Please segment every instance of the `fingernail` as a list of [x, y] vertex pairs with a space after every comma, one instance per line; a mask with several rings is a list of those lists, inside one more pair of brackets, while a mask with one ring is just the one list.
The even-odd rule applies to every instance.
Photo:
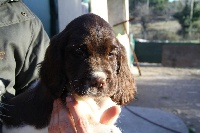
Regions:
[[71, 96], [67, 96], [66, 98], [66, 102], [73, 102], [75, 99]]

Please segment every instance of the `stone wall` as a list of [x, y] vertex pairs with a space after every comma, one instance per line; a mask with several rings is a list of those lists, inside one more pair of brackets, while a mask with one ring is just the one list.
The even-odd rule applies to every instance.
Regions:
[[163, 66], [174, 67], [193, 67], [200, 68], [200, 45], [163, 45], [162, 56], [162, 64]]

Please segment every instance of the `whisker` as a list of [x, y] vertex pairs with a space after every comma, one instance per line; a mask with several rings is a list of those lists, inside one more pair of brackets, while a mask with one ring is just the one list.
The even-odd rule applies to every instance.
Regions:
[[96, 95], [96, 93], [90, 90], [90, 89], [86, 90], [91, 94]]
[[2, 105], [5, 106], [3, 105], [10, 106], [15, 106], [13, 105], [7, 104], [0, 102], [0, 106]]
[[[5, 109], [6, 110], [9, 111], [9, 109], [6, 108], [6, 106], [14, 106], [15, 105], [5, 104], [5, 103], [0, 102], [0, 108]], [[0, 113], [3, 113], [0, 111]], [[1, 114], [2, 115], [2, 114]]]
[[70, 87], [70, 93], [74, 93], [77, 89], [80, 89], [75, 87], [75, 86], [72, 87], [74, 88], [73, 91]]
[[7, 117], [11, 117], [11, 116], [0, 114], [0, 116]]
[[97, 99], [96, 102], [98, 106], [101, 100], [101, 98], [99, 97], [95, 98]]
[[8, 109], [2, 106], [1, 105], [2, 108], [8, 111], [10, 111]]

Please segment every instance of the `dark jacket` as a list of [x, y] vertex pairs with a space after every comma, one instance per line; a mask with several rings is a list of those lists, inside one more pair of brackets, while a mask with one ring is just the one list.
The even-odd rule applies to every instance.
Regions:
[[4, 83], [0, 83], [0, 93], [7, 91], [6, 95], [1, 98], [7, 98], [9, 94], [16, 95], [24, 91], [29, 85], [32, 82], [38, 78], [38, 71], [37, 64], [41, 62], [43, 59], [46, 49], [49, 44], [49, 39], [39, 19], [19, 0], [0, 0], [0, 82]]

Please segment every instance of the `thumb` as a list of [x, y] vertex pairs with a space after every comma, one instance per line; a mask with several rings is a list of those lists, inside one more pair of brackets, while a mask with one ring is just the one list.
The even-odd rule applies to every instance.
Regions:
[[114, 124], [119, 115], [121, 111], [121, 110], [120, 106], [113, 106], [104, 111], [100, 119], [100, 123], [108, 125]]

